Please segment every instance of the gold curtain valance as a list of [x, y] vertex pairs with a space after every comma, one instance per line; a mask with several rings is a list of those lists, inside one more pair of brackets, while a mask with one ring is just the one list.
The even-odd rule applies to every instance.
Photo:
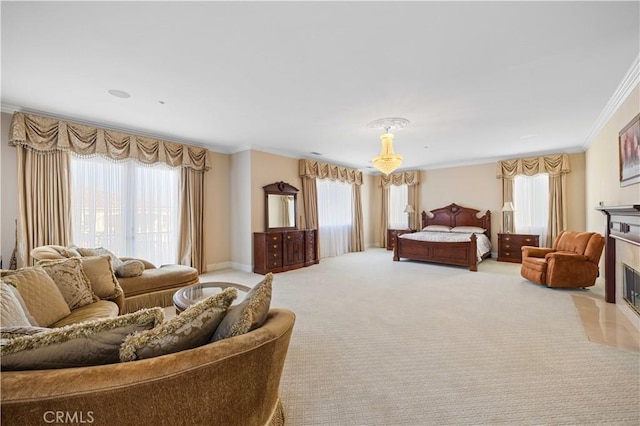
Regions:
[[384, 188], [392, 186], [398, 186], [405, 185], [410, 186], [419, 184], [420, 180], [420, 171], [408, 171], [400, 173], [393, 173], [389, 175], [380, 175], [379, 178], [378, 184]]
[[337, 180], [342, 182], [359, 185], [362, 185], [363, 181], [363, 173], [357, 170], [330, 164], [309, 160], [299, 160], [299, 175], [302, 177]]
[[499, 161], [497, 167], [497, 179], [513, 179], [517, 175], [522, 175], [531, 176], [542, 173], [547, 173], [551, 176], [557, 176], [571, 172], [569, 161], [569, 156], [565, 153], [556, 155]]
[[9, 133], [9, 144], [14, 145], [21, 145], [40, 151], [67, 150], [83, 156], [92, 156], [99, 155], [116, 160], [134, 159], [146, 164], [151, 164], [159, 162], [175, 167], [184, 167], [193, 169], [197, 171], [206, 171], [210, 169], [207, 160], [207, 150], [203, 148], [123, 133], [119, 132], [31, 114], [16, 112], [13, 116]]

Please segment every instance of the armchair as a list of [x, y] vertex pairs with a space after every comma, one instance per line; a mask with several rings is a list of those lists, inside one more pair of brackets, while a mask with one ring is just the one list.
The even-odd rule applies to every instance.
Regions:
[[527, 246], [522, 247], [522, 260], [521, 275], [526, 279], [550, 287], [563, 287], [568, 288], [593, 286], [598, 275], [599, 271], [598, 265], [605, 243], [604, 237], [598, 233], [586, 232], [562, 231], [555, 240], [552, 248], [542, 248]]

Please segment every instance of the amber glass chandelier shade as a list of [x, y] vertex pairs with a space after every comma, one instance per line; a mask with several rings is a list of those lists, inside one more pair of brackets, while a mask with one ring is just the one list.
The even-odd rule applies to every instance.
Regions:
[[388, 175], [400, 167], [402, 163], [402, 156], [394, 153], [393, 144], [393, 134], [389, 133], [386, 133], [381, 136], [382, 145], [381, 154], [373, 158], [372, 162], [375, 168], [386, 175]]

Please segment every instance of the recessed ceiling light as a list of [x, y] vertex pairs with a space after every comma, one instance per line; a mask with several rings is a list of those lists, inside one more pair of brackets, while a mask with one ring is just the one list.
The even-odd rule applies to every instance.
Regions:
[[538, 136], [534, 134], [526, 134], [528, 135], [524, 135], [519, 138], [521, 140], [529, 139], [530, 138], [534, 138]]
[[311, 154], [319, 156], [323, 155], [322, 154], [318, 152], [313, 151], [312, 153], [311, 151]]
[[428, 149], [428, 146], [424, 146], [424, 149]]
[[122, 98], [130, 98], [131, 96], [130, 94], [124, 91], [115, 89], [110, 89], [109, 88], [108, 93], [115, 97]]
[[164, 105], [165, 103], [166, 102], [161, 100], [159, 101], [158, 102], [158, 103]]

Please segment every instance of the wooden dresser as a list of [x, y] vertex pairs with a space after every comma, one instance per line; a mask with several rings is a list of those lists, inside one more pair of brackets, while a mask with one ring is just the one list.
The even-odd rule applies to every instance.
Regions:
[[521, 247], [526, 246], [539, 246], [539, 235], [527, 234], [498, 233], [498, 261], [503, 261], [517, 263], [522, 263], [522, 254]]
[[254, 233], [254, 272], [263, 275], [269, 272], [277, 273], [295, 269], [319, 263], [318, 247], [317, 240], [317, 230], [288, 230], [284, 231], [274, 231]]

